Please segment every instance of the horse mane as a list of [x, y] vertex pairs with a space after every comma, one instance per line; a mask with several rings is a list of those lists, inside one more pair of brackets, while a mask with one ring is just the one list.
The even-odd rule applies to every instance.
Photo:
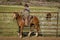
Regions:
[[16, 20], [18, 18], [22, 18], [22, 15], [18, 15], [20, 14], [18, 12], [14, 12], [15, 16], [16, 14]]

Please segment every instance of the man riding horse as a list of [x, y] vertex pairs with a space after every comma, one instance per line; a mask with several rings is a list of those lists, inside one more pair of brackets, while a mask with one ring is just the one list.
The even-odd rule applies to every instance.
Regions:
[[39, 23], [39, 19], [35, 16], [30, 16], [30, 12], [28, 4], [25, 4], [24, 6], [25, 8], [22, 13], [22, 15], [18, 15], [20, 14], [18, 12], [14, 12], [14, 16], [13, 16], [16, 20], [19, 28], [18, 33], [19, 37], [22, 38], [23, 29], [25, 26], [29, 26], [30, 28], [30, 32], [29, 30], [28, 37], [29, 37], [33, 31], [34, 29], [36, 34], [35, 36], [38, 36], [39, 30], [40, 28]]
[[30, 11], [29, 6], [30, 5], [26, 4], [23, 6], [25, 7], [22, 13], [24, 16], [23, 16], [25, 21], [25, 25], [29, 25], [30, 15]]

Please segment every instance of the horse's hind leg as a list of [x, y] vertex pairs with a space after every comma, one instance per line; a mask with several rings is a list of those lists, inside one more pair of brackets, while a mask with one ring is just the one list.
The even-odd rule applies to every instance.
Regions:
[[40, 28], [38, 24], [37, 26], [35, 26], [36, 31], [36, 35], [35, 36], [37, 37], [39, 32], [39, 28]]
[[38, 35], [38, 31], [36, 31], [36, 36], [35, 34], [36, 38]]

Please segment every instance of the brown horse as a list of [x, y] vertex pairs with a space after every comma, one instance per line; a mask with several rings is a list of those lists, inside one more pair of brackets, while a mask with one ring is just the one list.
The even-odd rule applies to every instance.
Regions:
[[[30, 29], [29, 33], [28, 34], [29, 37], [32, 32], [33, 28], [36, 29], [36, 35], [34, 36], [38, 36], [39, 28], [40, 30], [39, 22], [38, 18], [35, 16], [31, 16], [30, 19], [29, 23]], [[16, 18], [18, 26], [19, 26], [19, 33], [18, 33], [20, 38], [22, 38], [22, 34], [24, 26], [28, 26], [29, 25], [25, 25], [25, 21], [23, 17], [23, 15], [19, 15], [18, 12], [14, 12], [14, 18]]]

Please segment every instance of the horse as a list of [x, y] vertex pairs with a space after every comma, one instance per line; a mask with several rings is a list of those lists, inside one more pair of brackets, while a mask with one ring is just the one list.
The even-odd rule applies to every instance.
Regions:
[[[39, 31], [40, 27], [38, 18], [35, 16], [31, 16], [30, 19], [29, 23], [30, 29], [29, 34], [28, 32], [28, 36], [29, 38], [31, 34], [34, 29], [37, 31], [35, 31], [36, 35], [35, 35], [37, 38]], [[13, 16], [16, 20], [19, 27], [19, 32], [18, 33], [20, 38], [22, 38], [23, 29], [25, 26], [29, 26], [27, 25], [25, 25], [25, 21], [23, 15], [19, 15], [19, 13], [18, 12], [14, 12], [14, 16]]]

